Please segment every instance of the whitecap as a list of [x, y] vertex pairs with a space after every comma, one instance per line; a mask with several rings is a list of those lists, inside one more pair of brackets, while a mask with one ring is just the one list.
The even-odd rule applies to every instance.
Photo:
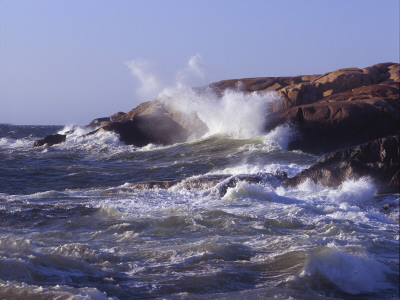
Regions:
[[284, 125], [277, 126], [276, 128], [272, 130], [264, 136], [264, 140], [263, 141], [264, 145], [265, 145], [272, 148], [287, 149], [289, 144], [297, 134], [293, 126], [292, 126], [288, 124], [284, 124]]
[[376, 194], [376, 187], [371, 179], [364, 177], [356, 180], [352, 179], [346, 180], [340, 185], [338, 189], [331, 190], [328, 195], [328, 200], [333, 201], [331, 202], [341, 203], [345, 202], [352, 205], [360, 205], [367, 202], [373, 198]]
[[351, 294], [377, 293], [382, 290], [386, 289], [391, 286], [386, 282], [386, 276], [389, 270], [385, 265], [374, 259], [365, 255], [355, 254], [349, 253], [335, 248], [327, 247], [323, 247], [308, 252], [308, 254], [305, 266], [299, 277], [305, 279], [307, 284], [311, 285], [315, 282], [327, 281], [337, 287], [344, 292]]

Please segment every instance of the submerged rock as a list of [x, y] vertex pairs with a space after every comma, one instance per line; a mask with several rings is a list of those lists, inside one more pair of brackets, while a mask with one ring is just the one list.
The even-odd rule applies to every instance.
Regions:
[[53, 134], [55, 135], [50, 135], [46, 137], [43, 139], [38, 140], [34, 142], [34, 147], [37, 147], [45, 145], [50, 146], [61, 143], [65, 142], [66, 138], [66, 135], [60, 134]]
[[198, 176], [181, 180], [150, 181], [141, 182], [132, 184], [128, 187], [131, 189], [141, 190], [156, 189], [165, 189], [174, 188], [190, 190], [201, 190], [205, 191], [209, 189], [214, 189], [214, 191], [218, 196], [223, 197], [227, 192], [229, 188], [234, 188], [240, 182], [244, 182], [252, 184], [267, 184], [276, 187], [282, 184], [287, 177], [286, 172], [277, 172], [275, 173], [269, 173], [247, 174], [234, 175], [220, 174]]
[[285, 184], [289, 186], [295, 186], [309, 179], [316, 183], [331, 187], [338, 187], [341, 183], [347, 179], [358, 179], [362, 177], [368, 177], [372, 178], [380, 192], [399, 192], [400, 146], [400, 137], [396, 135], [372, 141], [356, 146], [328, 154], [321, 158], [317, 163], [293, 177], [285, 180]]

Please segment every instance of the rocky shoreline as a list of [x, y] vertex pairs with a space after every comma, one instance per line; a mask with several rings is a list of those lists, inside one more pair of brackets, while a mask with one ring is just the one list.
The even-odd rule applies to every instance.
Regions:
[[[291, 124], [298, 133], [288, 146], [289, 150], [297, 150], [322, 156], [316, 164], [293, 177], [284, 180], [286, 185], [295, 186], [307, 179], [328, 186], [337, 186], [347, 178], [359, 178], [365, 176], [372, 178], [381, 192], [399, 192], [400, 122], [400, 65], [396, 63], [381, 63], [363, 69], [353, 68], [342, 69], [320, 75], [311, 75], [288, 77], [270, 77], [224, 80], [210, 84], [207, 88], [220, 96], [227, 89], [239, 90], [245, 93], [275, 91], [283, 101], [271, 104], [269, 111], [265, 112], [265, 133], [283, 124]], [[98, 127], [89, 134], [94, 134], [99, 130], [112, 131], [118, 134], [122, 142], [130, 145], [143, 146], [148, 144], [169, 145], [180, 142], [184, 142], [190, 137], [201, 137], [207, 130], [206, 125], [194, 114], [189, 115], [181, 112], [178, 108], [160, 100], [154, 100], [141, 104], [127, 113], [119, 112], [109, 117], [95, 119], [87, 126]], [[37, 141], [34, 146], [52, 145], [64, 142], [67, 135], [56, 134]]]

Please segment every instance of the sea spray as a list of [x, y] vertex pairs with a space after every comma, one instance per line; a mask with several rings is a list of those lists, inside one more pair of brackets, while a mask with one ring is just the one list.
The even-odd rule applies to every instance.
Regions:
[[279, 96], [273, 92], [260, 93], [260, 92], [247, 93], [237, 90], [225, 90], [222, 96], [220, 97], [210, 89], [199, 91], [189, 88], [182, 87], [180, 88], [168, 88], [163, 90], [158, 97], [162, 101], [168, 105], [172, 106], [177, 110], [187, 115], [196, 114], [206, 125], [208, 129], [206, 136], [217, 135], [215, 134], [226, 135], [235, 138], [251, 138], [263, 134], [266, 117], [271, 103], [281, 100]]

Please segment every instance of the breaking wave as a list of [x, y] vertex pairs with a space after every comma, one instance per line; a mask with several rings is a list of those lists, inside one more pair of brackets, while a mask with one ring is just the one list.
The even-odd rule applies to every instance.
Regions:
[[206, 136], [218, 135], [226, 135], [235, 138], [250, 138], [264, 134], [264, 127], [267, 113], [268, 113], [271, 103], [282, 100], [277, 94], [273, 92], [258, 93], [260, 92], [246, 93], [236, 90], [225, 90], [222, 96], [218, 97], [213, 91], [207, 89], [199, 93], [193, 89], [189, 88], [169, 88], [162, 91], [158, 97], [162, 101], [171, 105], [176, 109], [188, 115], [196, 114], [206, 125], [208, 129]]

